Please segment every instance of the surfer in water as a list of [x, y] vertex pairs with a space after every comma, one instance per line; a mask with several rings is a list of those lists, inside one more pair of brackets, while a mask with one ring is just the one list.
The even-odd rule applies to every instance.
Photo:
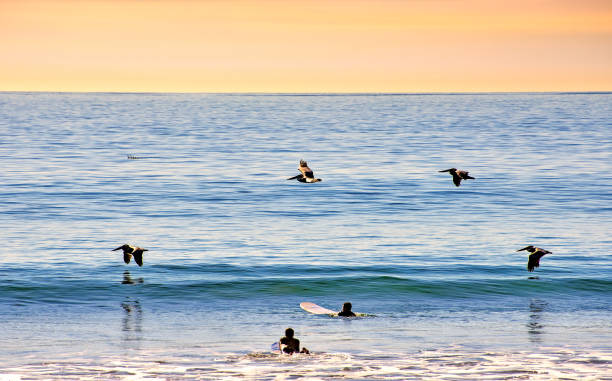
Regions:
[[338, 316], [343, 317], [354, 317], [357, 315], [353, 312], [352, 311], [352, 304], [349, 302], [345, 302], [347, 303], [344, 303], [341, 311], [339, 313], [338, 311]]
[[281, 338], [279, 342], [281, 351], [288, 354], [298, 353], [302, 353], [309, 354], [310, 352], [305, 348], [300, 349], [300, 341], [294, 337], [294, 330], [291, 328], [287, 328], [285, 331], [285, 336]]

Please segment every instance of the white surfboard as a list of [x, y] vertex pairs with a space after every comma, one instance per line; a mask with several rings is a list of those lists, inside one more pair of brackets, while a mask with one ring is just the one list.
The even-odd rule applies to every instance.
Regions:
[[[271, 344], [270, 349], [272, 353], [276, 353], [282, 355], [297, 355], [298, 353], [298, 352], [294, 352], [288, 353], [284, 352], [283, 349], [286, 346], [283, 344], [278, 343], [280, 342], [275, 342]], [[303, 353], [304, 352], [299, 352], [299, 353]], [[302, 350], [304, 349], [303, 347]]]
[[[336, 317], [338, 316], [338, 312], [323, 307], [311, 302], [300, 302], [300, 307], [306, 311], [313, 314], [323, 314], [331, 316]], [[375, 315], [363, 313], [354, 312], [356, 317], [360, 317], [375, 316]]]
[[300, 307], [306, 311], [315, 314], [325, 314], [335, 316], [337, 316], [337, 311], [334, 311], [320, 306], [314, 303], [310, 302], [302, 302], [301, 304], [300, 302]]

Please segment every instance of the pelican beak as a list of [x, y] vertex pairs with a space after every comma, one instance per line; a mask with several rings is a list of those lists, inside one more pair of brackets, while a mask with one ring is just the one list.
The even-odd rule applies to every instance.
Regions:
[[526, 250], [528, 247], [524, 247], [524, 248], [517, 250], [517, 252]]
[[117, 248], [110, 251], [116, 251], [123, 248], [123, 246], [121, 246]]
[[445, 170], [441, 170], [438, 172], [450, 172], [451, 170], [452, 169], [449, 169]]

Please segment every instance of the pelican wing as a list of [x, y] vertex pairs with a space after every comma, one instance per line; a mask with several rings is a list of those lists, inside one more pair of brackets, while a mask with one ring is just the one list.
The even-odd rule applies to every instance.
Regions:
[[466, 171], [460, 170], [459, 172], [458, 170], [458, 175], [463, 179], [474, 179], [474, 177], [470, 176], [468, 171]]
[[304, 177], [314, 179], [314, 174], [312, 170], [307, 166], [300, 166], [299, 169], [302, 174]]
[[139, 248], [133, 252], [134, 259], [136, 263], [140, 266], [144, 265], [143, 264], [143, 255], [142, 257], [144, 250]]
[[456, 186], [459, 187], [461, 183], [461, 177], [454, 173], [452, 174], [453, 176], [453, 181]]
[[538, 250], [529, 255], [528, 263], [527, 268], [529, 272], [533, 272], [535, 268], [539, 267], [539, 263], [541, 258], [549, 252], [544, 252]]
[[132, 256], [133, 255], [127, 252], [124, 252], [123, 258], [125, 263], [128, 264], [130, 263]]

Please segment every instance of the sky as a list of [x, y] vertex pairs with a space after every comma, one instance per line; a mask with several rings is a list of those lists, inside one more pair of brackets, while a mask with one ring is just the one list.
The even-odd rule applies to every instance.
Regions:
[[232, 92], [314, 93], [325, 92], [395, 92], [584, 91], [612, 91], [612, 0], [367, 0], [65, 0], [0, 0], [0, 91]]

